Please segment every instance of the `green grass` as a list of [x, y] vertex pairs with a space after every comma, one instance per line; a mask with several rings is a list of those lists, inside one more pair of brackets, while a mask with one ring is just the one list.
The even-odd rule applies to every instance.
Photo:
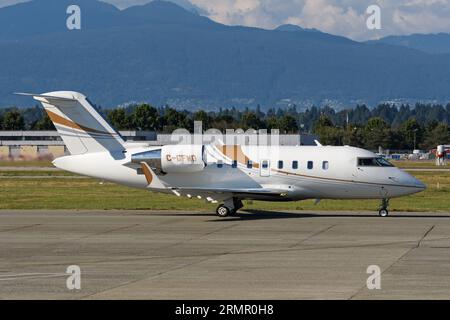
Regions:
[[69, 179], [60, 179], [56, 177], [47, 179], [36, 179], [22, 178], [0, 179], [0, 209], [145, 209], [178, 210], [196, 210], [199, 208], [205, 209], [209, 208], [201, 200], [190, 200], [169, 195], [151, 193], [145, 190], [138, 190], [125, 187], [110, 183], [100, 183], [98, 180], [77, 178]]
[[17, 161], [7, 160], [0, 160], [0, 168], [3, 167], [54, 167], [51, 161], [47, 160], [25, 161], [15, 160]]
[[[216, 205], [208, 204], [201, 200], [154, 193], [144, 190], [133, 189], [109, 183], [102, 183], [93, 179], [80, 178], [62, 179], [57, 177], [44, 179], [17, 178], [11, 177], [0, 179], [0, 209], [116, 209], [179, 210], [213, 211]], [[391, 200], [391, 210], [398, 211], [419, 211], [448, 212], [450, 208], [450, 172], [414, 172], [415, 176], [428, 185], [427, 191], [410, 196]], [[316, 206], [312, 200], [293, 202], [275, 202], [245, 201], [245, 208], [277, 211], [290, 210], [366, 210], [373, 211], [378, 208], [379, 200], [323, 200]], [[24, 173], [29, 176], [29, 171]]]
[[398, 167], [403, 168], [416, 168], [431, 169], [446, 168], [450, 168], [450, 166], [436, 166], [435, 164], [435, 160], [403, 160], [401, 161], [391, 161], [391, 163]]
[[76, 176], [78, 175], [69, 172], [63, 171], [58, 171], [34, 170], [28, 171], [14, 170], [2, 171], [0, 167], [0, 177], [13, 177], [34, 176], [47, 176], [51, 177], [66, 176]]

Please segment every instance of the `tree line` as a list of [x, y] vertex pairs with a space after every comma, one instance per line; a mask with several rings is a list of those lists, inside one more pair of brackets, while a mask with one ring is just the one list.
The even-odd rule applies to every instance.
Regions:
[[[208, 111], [200, 110], [196, 111], [180, 110], [167, 106], [161, 107], [154, 107], [148, 104], [139, 104], [111, 109], [104, 109], [97, 107], [98, 111], [107, 118], [113, 127], [119, 130], [146, 130], [169, 133], [178, 128], [192, 129], [194, 121], [202, 121], [204, 130], [214, 128], [224, 131], [228, 129], [279, 129], [281, 133], [314, 133], [318, 135], [322, 144], [333, 145], [350, 145], [375, 150], [380, 146], [386, 149], [397, 150], [411, 150], [415, 148], [430, 149], [437, 145], [450, 143], [450, 103], [445, 106], [438, 104], [418, 104], [413, 107], [407, 105], [381, 104], [371, 110], [366, 105], [359, 105], [354, 108], [337, 111], [330, 107], [312, 107], [305, 110], [299, 110], [295, 105], [285, 108], [270, 108], [266, 112], [262, 111], [260, 105], [253, 109], [222, 108], [217, 111]], [[41, 107], [36, 106], [32, 108], [23, 109], [11, 108], [0, 111], [0, 130], [54, 130], [54, 126]]]

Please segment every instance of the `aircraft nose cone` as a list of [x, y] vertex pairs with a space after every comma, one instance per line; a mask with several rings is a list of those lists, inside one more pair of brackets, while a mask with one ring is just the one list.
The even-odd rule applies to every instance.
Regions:
[[390, 195], [403, 196], [409, 195], [421, 192], [426, 189], [426, 185], [422, 182], [410, 174], [397, 168], [396, 167], [397, 171], [393, 172], [389, 179], [397, 184], [398, 188], [395, 191], [393, 190], [390, 191]]
[[418, 188], [420, 189], [424, 189], [422, 190], [426, 189], [426, 185], [421, 181], [418, 179], [414, 177], [413, 178], [414, 180], [413, 185]]
[[407, 174], [407, 176], [405, 180], [406, 184], [414, 189], [414, 193], [422, 191], [426, 189], [426, 185], [421, 181], [413, 176], [409, 174]]

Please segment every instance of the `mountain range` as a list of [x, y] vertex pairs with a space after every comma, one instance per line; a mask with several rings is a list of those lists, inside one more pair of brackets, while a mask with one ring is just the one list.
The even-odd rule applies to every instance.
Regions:
[[[406, 102], [427, 101], [450, 102], [450, 52], [436, 47], [435, 51], [418, 47], [416, 42], [393, 41], [388, 38], [363, 43], [311, 29], [304, 29], [298, 26], [284, 25], [273, 30], [220, 24], [200, 15], [194, 10], [187, 10], [171, 2], [157, 1], [123, 10], [96, 0], [36, 0], [0, 9], [0, 106], [29, 105], [32, 101], [11, 94], [18, 91], [42, 93], [57, 90], [75, 90], [87, 94], [92, 100], [106, 108], [135, 101], [146, 101], [156, 105], [168, 104], [177, 107], [190, 109], [228, 107], [281, 106], [293, 103], [302, 106], [327, 104], [338, 108], [359, 103], [373, 105], [382, 101], [395, 101]], [[81, 9], [81, 30], [66, 29], [67, 7], [76, 3]]]
[[376, 40], [368, 41], [368, 43], [382, 43], [386, 44], [402, 46], [418, 50], [432, 54], [445, 54], [450, 53], [450, 34], [444, 33], [438, 33], [436, 34], [414, 34], [403, 36], [390, 36], [386, 37]]

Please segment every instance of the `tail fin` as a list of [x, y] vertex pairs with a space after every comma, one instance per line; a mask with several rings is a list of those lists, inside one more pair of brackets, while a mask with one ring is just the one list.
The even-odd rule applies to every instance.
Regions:
[[120, 136], [101, 116], [94, 108], [87, 98], [80, 93], [67, 91], [61, 91], [59, 92], [52, 92], [39, 95], [31, 94], [19, 94], [32, 96], [36, 100], [41, 102], [47, 113], [66, 145], [69, 151], [72, 155], [107, 151], [111, 152], [119, 152], [125, 150], [123, 139]]

